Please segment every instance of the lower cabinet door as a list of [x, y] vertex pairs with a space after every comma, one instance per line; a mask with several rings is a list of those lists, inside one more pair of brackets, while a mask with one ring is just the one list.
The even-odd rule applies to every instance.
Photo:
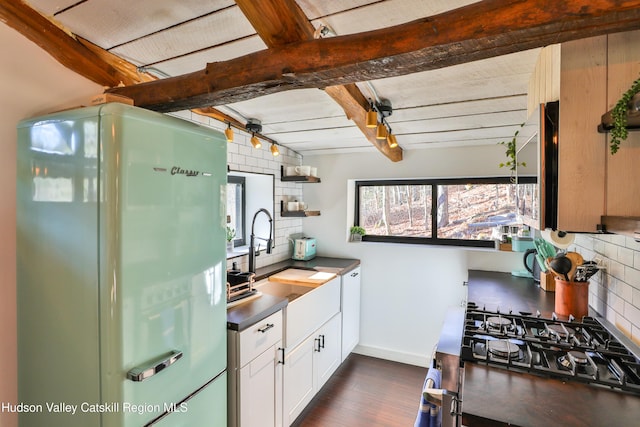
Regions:
[[282, 426], [281, 403], [281, 366], [278, 362], [277, 353], [281, 343], [277, 343], [240, 369], [240, 427], [278, 427]]
[[317, 339], [316, 346], [319, 346], [319, 351], [315, 352], [314, 370], [316, 375], [316, 389], [318, 391], [322, 387], [335, 371], [341, 363], [341, 316], [337, 314], [322, 327], [318, 331], [316, 338]]
[[284, 395], [283, 402], [284, 408], [283, 413], [285, 426], [289, 426], [297, 417], [312, 399], [315, 393], [314, 382], [314, 373], [313, 364], [315, 348], [314, 344], [316, 336], [314, 335], [305, 340], [285, 356], [285, 362], [283, 372], [283, 387]]

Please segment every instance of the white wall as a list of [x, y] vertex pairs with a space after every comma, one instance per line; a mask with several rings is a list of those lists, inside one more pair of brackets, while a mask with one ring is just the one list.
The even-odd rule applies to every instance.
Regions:
[[360, 258], [362, 263], [362, 293], [361, 336], [358, 352], [407, 363], [425, 366], [437, 341], [446, 309], [460, 304], [467, 294], [462, 284], [467, 278], [467, 269], [509, 271], [522, 268], [520, 253], [512, 253], [419, 245], [375, 243], [371, 242], [350, 243], [346, 240], [350, 224], [346, 218], [354, 211], [353, 203], [348, 201], [348, 182], [355, 179], [484, 176], [496, 176], [508, 173], [497, 166], [504, 157], [504, 149], [500, 146], [440, 148], [405, 152], [404, 161], [393, 163], [377, 152], [335, 155], [307, 156], [303, 162], [317, 167], [322, 183], [304, 186], [305, 201], [311, 206], [321, 210], [321, 216], [305, 218], [302, 223], [305, 234], [318, 238], [318, 250], [321, 255]]
[[[11, 402], [15, 404], [17, 400], [16, 283], [15, 231], [16, 223], [15, 213], [16, 161], [16, 126], [19, 120], [65, 108], [81, 105], [93, 95], [103, 92], [101, 87], [64, 68], [44, 51], [2, 22], [0, 28], [0, 106], [0, 178], [0, 247], [0, 402]], [[0, 411], [0, 427], [17, 427], [17, 418], [14, 414]]]

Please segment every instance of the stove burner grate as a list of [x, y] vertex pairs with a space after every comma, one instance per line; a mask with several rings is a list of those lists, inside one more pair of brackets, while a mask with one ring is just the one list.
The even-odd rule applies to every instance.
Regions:
[[496, 357], [503, 359], [520, 359], [520, 349], [518, 345], [508, 340], [495, 340], [491, 341], [488, 341], [487, 345], [488, 353]]
[[550, 325], [546, 325], [546, 335], [559, 339], [563, 339], [564, 340], [574, 336], [576, 332], [573, 328], [567, 327], [561, 324], [552, 324]]

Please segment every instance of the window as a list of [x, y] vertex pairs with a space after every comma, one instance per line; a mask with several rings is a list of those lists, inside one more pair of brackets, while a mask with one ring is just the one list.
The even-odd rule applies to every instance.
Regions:
[[227, 226], [233, 228], [235, 231], [234, 246], [242, 246], [246, 244], [245, 232], [246, 210], [245, 196], [246, 194], [245, 177], [228, 175], [227, 192]]
[[[493, 178], [409, 180], [356, 181], [356, 203], [355, 222], [366, 230], [365, 241], [370, 241], [486, 247], [493, 247], [492, 233], [494, 226], [516, 222], [516, 187], [508, 177]], [[535, 183], [535, 177], [518, 178], [520, 183]]]

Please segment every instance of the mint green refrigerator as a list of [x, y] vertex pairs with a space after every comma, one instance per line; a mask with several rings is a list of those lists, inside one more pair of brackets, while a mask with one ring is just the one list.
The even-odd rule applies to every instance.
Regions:
[[17, 197], [18, 395], [19, 427], [115, 427], [164, 426], [179, 427], [226, 426], [226, 258], [225, 245], [226, 140], [219, 132], [169, 116], [119, 104], [104, 104], [26, 120], [18, 124]]

